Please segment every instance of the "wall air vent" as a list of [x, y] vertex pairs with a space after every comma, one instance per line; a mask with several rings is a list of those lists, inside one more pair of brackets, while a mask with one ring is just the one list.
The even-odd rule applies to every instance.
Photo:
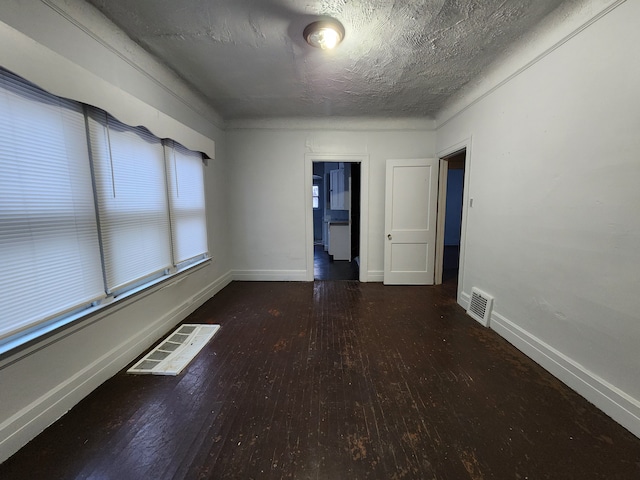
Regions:
[[488, 328], [492, 308], [493, 298], [484, 292], [474, 287], [473, 286], [471, 297], [467, 314]]

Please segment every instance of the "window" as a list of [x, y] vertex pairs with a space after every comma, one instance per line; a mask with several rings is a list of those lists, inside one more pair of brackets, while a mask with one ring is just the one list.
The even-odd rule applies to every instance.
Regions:
[[0, 269], [0, 353], [14, 347], [28, 335], [32, 338], [97, 305], [105, 298], [115, 296], [208, 257], [202, 156], [170, 140], [161, 141], [144, 128], [127, 126], [99, 109], [55, 97], [0, 68]]
[[202, 157], [200, 153], [191, 151], [168, 139], [165, 143], [165, 153], [167, 170], [173, 251], [173, 261], [177, 265], [202, 256], [208, 251], [207, 243], [204, 184], [204, 177]]
[[0, 277], [0, 340], [104, 297], [104, 289], [83, 111], [80, 105], [49, 95], [10, 73], [0, 70], [0, 266], [2, 273]]
[[161, 141], [144, 129], [126, 126], [99, 109], [90, 108], [88, 120], [98, 211], [98, 216], [101, 232], [107, 289], [112, 292], [147, 277], [160, 274], [172, 266], [171, 251], [171, 241], [163, 147]]
[[319, 185], [314, 185], [312, 186], [313, 204], [313, 208], [315, 209], [319, 208]]

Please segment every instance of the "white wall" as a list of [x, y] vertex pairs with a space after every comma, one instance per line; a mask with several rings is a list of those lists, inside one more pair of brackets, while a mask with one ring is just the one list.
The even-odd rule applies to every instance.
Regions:
[[[473, 198], [473, 207], [467, 209], [462, 305], [467, 302], [473, 285], [495, 296], [494, 312], [489, 325], [636, 434], [640, 436], [640, 391], [638, 346], [640, 342], [640, 163], [638, 155], [640, 151], [640, 58], [638, 54], [640, 2], [626, 1], [582, 29], [485, 97], [476, 92], [468, 92], [467, 100], [478, 100], [457, 115], [441, 117], [437, 135], [437, 150], [443, 153], [466, 138], [470, 146], [467, 167], [469, 171], [468, 197]], [[513, 73], [504, 69], [508, 61], [496, 67], [504, 73]]]
[[[14, 40], [18, 31], [26, 48], [36, 47], [47, 62], [45, 47], [52, 49], [50, 58], [70, 60], [75, 65], [104, 79], [125, 96], [133, 96], [160, 114], [170, 116], [186, 128], [195, 130], [215, 142], [216, 158], [209, 161], [205, 173], [209, 244], [213, 261], [148, 292], [117, 303], [98, 314], [39, 343], [0, 358], [0, 461], [4, 460], [64, 413], [92, 390], [125, 366], [187, 315], [231, 280], [230, 269], [227, 206], [227, 182], [226, 149], [224, 133], [214, 124], [218, 114], [193, 104], [204, 105], [170, 72], [166, 71], [87, 5], [82, 2], [57, 0], [38, 2], [0, 2], [0, 43], [18, 48], [4, 34]], [[20, 65], [38, 75], [38, 65], [29, 65], [28, 57]], [[0, 55], [1, 60], [8, 51], [4, 46]], [[95, 33], [100, 33], [100, 41], [96, 41]]]
[[305, 154], [368, 154], [369, 178], [362, 179], [369, 187], [369, 204], [361, 206], [361, 216], [368, 216], [368, 281], [381, 281], [383, 268], [385, 161], [390, 158], [415, 158], [434, 157], [435, 133], [429, 129], [431, 122], [370, 122], [342, 119], [328, 125], [310, 120], [293, 125], [277, 120], [261, 122], [258, 126], [245, 125], [241, 128], [233, 128], [228, 133], [230, 175], [229, 180], [230, 195], [229, 204], [231, 217], [232, 259], [234, 278], [258, 280], [304, 280], [307, 276], [306, 216], [311, 214], [309, 193], [305, 188]]

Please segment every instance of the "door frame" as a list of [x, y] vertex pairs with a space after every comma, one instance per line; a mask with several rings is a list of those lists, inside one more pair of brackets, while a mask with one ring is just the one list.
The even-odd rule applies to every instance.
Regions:
[[[446, 202], [447, 184], [446, 185], [448, 167], [446, 158], [462, 150], [466, 150], [463, 186], [462, 215], [460, 240], [459, 263], [457, 295], [457, 302], [460, 303], [461, 293], [463, 292], [464, 266], [466, 247], [466, 240], [468, 209], [470, 205], [470, 173], [471, 169], [472, 137], [470, 137], [439, 151], [436, 156], [440, 161], [440, 181], [438, 191], [438, 214], [436, 232], [436, 242], [435, 285], [442, 283], [444, 251], [444, 230], [446, 206]], [[445, 173], [443, 178], [443, 169]]]
[[369, 214], [368, 210], [369, 202], [369, 154], [335, 154], [305, 153], [305, 173], [304, 190], [305, 220], [306, 281], [314, 281], [314, 269], [313, 220], [312, 188], [313, 182], [313, 162], [330, 162], [359, 163], [361, 167], [360, 225], [359, 257], [360, 261], [359, 270], [359, 282], [368, 282], [368, 232]]

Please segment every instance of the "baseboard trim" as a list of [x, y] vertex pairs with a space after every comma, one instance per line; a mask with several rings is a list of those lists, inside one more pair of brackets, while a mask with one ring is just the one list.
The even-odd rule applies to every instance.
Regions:
[[232, 277], [234, 281], [307, 281], [307, 270], [234, 270], [232, 273]]
[[[233, 281], [307, 281], [307, 270], [235, 270], [232, 274]], [[363, 278], [362, 282], [383, 282], [383, 271], [369, 271]]]
[[635, 435], [640, 437], [640, 401], [627, 394], [586, 369], [581, 365], [528, 332], [495, 311], [491, 315], [490, 327], [504, 338], [564, 383], [574, 390]]
[[373, 271], [369, 270], [368, 272], [367, 279], [368, 282], [383, 282], [384, 280], [384, 272], [382, 271]]
[[471, 299], [471, 295], [465, 292], [461, 292], [459, 295], [458, 300], [458, 304], [462, 306], [465, 310], [465, 311], [468, 310], [470, 303]]
[[119, 371], [206, 301], [221, 290], [232, 281], [232, 274], [228, 272], [205, 287], [177, 307], [149, 325], [133, 337], [112, 349], [60, 384], [14, 414], [0, 424], [0, 462], [4, 461], [63, 415], [92, 391]]

